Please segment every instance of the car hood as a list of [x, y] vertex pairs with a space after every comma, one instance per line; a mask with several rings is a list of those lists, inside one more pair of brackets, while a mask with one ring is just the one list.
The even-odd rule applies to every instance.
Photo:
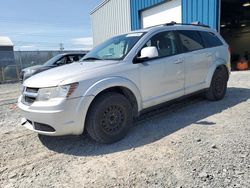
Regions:
[[57, 86], [64, 81], [68, 79], [71, 79], [75, 77], [79, 77], [79, 75], [83, 75], [85, 73], [96, 71], [97, 73], [100, 68], [101, 68], [114, 65], [119, 63], [119, 61], [108, 61], [104, 60], [106, 61], [90, 61], [78, 62], [67, 65], [62, 66], [45, 71], [33, 76], [25, 81], [23, 85], [27, 87], [40, 88]]
[[53, 66], [38, 65], [30, 67], [29, 67], [22, 70], [22, 72], [27, 73], [25, 72], [34, 71], [38, 72], [42, 71], [52, 68]]
[[37, 70], [43, 67], [42, 65], [35, 65], [37, 66], [32, 66], [24, 69], [21, 71], [26, 72], [32, 70]]

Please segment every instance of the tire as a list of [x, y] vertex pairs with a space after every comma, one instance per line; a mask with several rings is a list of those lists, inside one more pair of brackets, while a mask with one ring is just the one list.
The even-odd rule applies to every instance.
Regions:
[[132, 107], [128, 99], [124, 96], [118, 93], [109, 92], [97, 97], [94, 101], [89, 110], [86, 121], [86, 129], [90, 137], [96, 141], [100, 143], [110, 144], [118, 141], [124, 138], [127, 134], [133, 122]]
[[205, 95], [206, 99], [213, 101], [217, 101], [223, 99], [226, 93], [227, 89], [227, 81], [228, 81], [227, 77], [227, 73], [225, 69], [221, 68], [220, 68], [216, 70], [214, 74], [211, 82], [210, 87], [206, 92]]

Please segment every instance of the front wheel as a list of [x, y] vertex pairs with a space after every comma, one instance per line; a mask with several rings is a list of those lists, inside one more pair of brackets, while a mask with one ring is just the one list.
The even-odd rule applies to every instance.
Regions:
[[228, 81], [227, 77], [227, 73], [224, 69], [220, 68], [222, 69], [217, 69], [214, 74], [211, 83], [210, 88], [206, 91], [205, 96], [208, 100], [217, 101], [223, 99], [226, 93], [227, 89], [227, 81]]
[[91, 138], [92, 138], [98, 142], [108, 144], [113, 143], [120, 140], [125, 137], [129, 129], [133, 122], [132, 107], [128, 99], [124, 96], [118, 93], [110, 92], [97, 97], [92, 104], [88, 113], [86, 123], [86, 127], [87, 131]]

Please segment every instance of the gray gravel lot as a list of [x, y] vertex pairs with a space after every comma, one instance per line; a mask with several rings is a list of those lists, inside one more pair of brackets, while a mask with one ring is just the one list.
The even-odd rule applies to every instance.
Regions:
[[100, 145], [91, 140], [86, 136], [52, 137], [40, 136], [23, 128], [20, 124], [21, 115], [15, 104], [19, 91], [20, 85], [14, 84], [0, 85], [0, 187], [183, 187], [211, 187], [215, 188], [226, 187], [250, 187], [250, 71], [232, 73], [227, 94], [224, 100], [217, 102], [209, 102], [200, 97], [192, 97], [154, 112], [145, 115], [137, 121], [127, 137], [120, 142], [110, 145]]

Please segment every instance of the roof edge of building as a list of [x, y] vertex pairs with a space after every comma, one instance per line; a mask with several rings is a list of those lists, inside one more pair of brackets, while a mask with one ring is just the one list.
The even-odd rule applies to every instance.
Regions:
[[0, 36], [0, 46], [8, 46], [13, 47], [14, 45], [10, 38], [5, 36]]
[[90, 15], [91, 15], [97, 11], [111, 0], [103, 0], [103, 2], [102, 2], [98, 5], [92, 10], [90, 11]]

